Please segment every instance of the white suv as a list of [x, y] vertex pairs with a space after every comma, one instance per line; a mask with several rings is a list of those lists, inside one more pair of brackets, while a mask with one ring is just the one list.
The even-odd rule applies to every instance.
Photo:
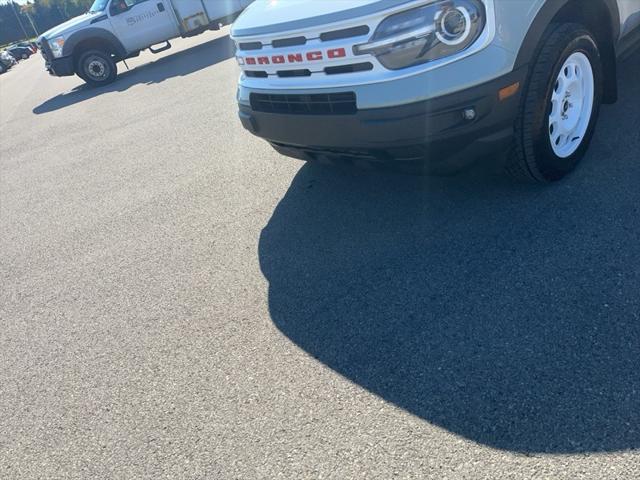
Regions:
[[617, 96], [616, 61], [640, 41], [640, 0], [298, 0], [284, 1], [258, 0], [241, 15], [231, 30], [237, 46], [237, 59], [242, 69], [238, 93], [241, 123], [251, 132], [269, 141], [281, 153], [306, 160], [323, 159], [338, 161], [394, 163], [427, 172], [457, 169], [484, 155], [506, 152], [506, 170], [520, 179], [548, 182], [563, 178], [583, 157], [593, 134], [601, 103], [614, 103]]

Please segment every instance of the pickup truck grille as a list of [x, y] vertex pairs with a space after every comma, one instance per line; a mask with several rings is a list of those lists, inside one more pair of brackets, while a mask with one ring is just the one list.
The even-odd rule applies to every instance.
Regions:
[[41, 42], [36, 42], [38, 48], [46, 64], [49, 64], [53, 56], [51, 52], [48, 44], [46, 40], [45, 40]]
[[339, 93], [302, 95], [294, 94], [265, 94], [251, 93], [250, 98], [251, 106], [254, 111], [269, 113], [303, 115], [346, 115], [357, 113], [356, 96], [354, 92]]

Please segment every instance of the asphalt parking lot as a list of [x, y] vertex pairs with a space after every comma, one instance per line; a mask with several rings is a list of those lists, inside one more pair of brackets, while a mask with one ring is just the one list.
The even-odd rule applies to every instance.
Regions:
[[580, 169], [563, 183], [544, 188], [518, 185], [482, 167], [452, 178], [419, 177], [307, 164], [280, 156], [241, 129], [235, 113], [236, 66], [227, 30], [175, 42], [175, 49], [160, 55], [141, 54], [115, 84], [100, 90], [85, 89], [77, 78], [49, 78], [37, 56], [0, 76], [0, 316], [0, 478], [177, 479], [339, 478], [500, 479], [640, 479], [640, 54], [622, 64], [620, 103], [605, 107], [591, 151]]

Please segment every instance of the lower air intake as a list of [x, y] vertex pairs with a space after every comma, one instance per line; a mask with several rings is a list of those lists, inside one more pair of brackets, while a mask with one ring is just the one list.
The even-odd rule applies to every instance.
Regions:
[[263, 94], [251, 93], [250, 98], [251, 106], [254, 111], [269, 113], [307, 115], [347, 115], [357, 113], [356, 96], [354, 92], [345, 92], [343, 93], [317, 94], [303, 95], [281, 94]]

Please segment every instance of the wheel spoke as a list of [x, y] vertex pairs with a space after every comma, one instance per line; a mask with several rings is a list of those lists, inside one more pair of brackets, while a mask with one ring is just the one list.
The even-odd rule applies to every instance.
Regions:
[[562, 74], [558, 79], [556, 83], [556, 88], [553, 92], [559, 95], [562, 95], [566, 87], [567, 82], [564, 76]]
[[561, 120], [562, 120], [561, 113], [561, 108], [559, 103], [553, 105], [552, 112], [550, 116], [549, 121], [550, 125], [553, 124], [560, 124]]

